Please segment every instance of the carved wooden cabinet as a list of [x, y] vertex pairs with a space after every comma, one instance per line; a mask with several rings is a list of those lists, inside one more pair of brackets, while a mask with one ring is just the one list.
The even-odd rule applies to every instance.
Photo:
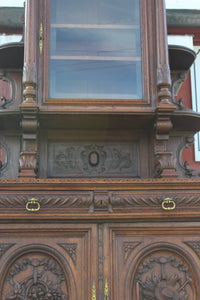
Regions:
[[[199, 115], [174, 100], [174, 79], [171, 87], [170, 69], [176, 72], [172, 55], [169, 68], [166, 38], [165, 12], [163, 0], [110, 0], [102, 1], [58, 0], [27, 0], [25, 7], [25, 22], [24, 41], [13, 48], [18, 58], [23, 58], [23, 53], [17, 51], [24, 47], [24, 61], [22, 65], [9, 61], [8, 46], [4, 62], [0, 59], [0, 78], [5, 77], [11, 89], [9, 102], [2, 99], [0, 110], [0, 299], [32, 300], [36, 299], [67, 300], [122, 300], [176, 300], [185, 299], [198, 300], [200, 293], [200, 222], [199, 172], [190, 169], [186, 162], [182, 162], [182, 150], [193, 143], [193, 134], [200, 129]], [[196, 56], [190, 50], [190, 60]], [[0, 57], [6, 49], [0, 48]], [[188, 71], [185, 63], [182, 71]]]

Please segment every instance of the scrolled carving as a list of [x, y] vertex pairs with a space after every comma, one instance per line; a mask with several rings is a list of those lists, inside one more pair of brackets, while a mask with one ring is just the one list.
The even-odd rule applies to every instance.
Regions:
[[166, 255], [157, 256], [153, 255], [148, 258], [141, 263], [135, 277], [135, 281], [137, 293], [136, 298], [146, 300], [154, 299], [159, 300], [179, 300], [194, 299], [190, 297], [194, 294], [192, 283], [192, 279], [191, 275], [187, 266], [182, 260], [175, 256], [164, 254]]
[[36, 254], [31, 256], [31, 257], [27, 255], [22, 258], [17, 260], [12, 266], [6, 278], [6, 282], [4, 286], [3, 293], [3, 299], [8, 300], [16, 299], [17, 300], [37, 300], [41, 299], [58, 300], [68, 300], [68, 288], [67, 283], [62, 270], [55, 260], [50, 257], [42, 255]]
[[138, 176], [138, 164], [136, 159], [134, 159], [138, 154], [137, 143], [124, 143], [122, 144], [106, 142], [108, 143], [97, 143], [93, 144], [79, 143], [72, 143], [68, 142], [64, 143], [52, 142], [49, 145], [49, 160], [53, 163], [49, 167], [49, 176], [60, 176], [64, 177], [75, 176], [81, 177], [85, 176], [90, 177], [95, 176], [93, 177], [106, 176], [106, 177], [113, 176], [129, 176], [134, 177]]
[[172, 84], [171, 89], [172, 97], [172, 101], [179, 109], [183, 109], [184, 108], [183, 103], [182, 105], [183, 100], [182, 98], [177, 101], [176, 101], [175, 97], [177, 94], [179, 89], [182, 84], [186, 79], [187, 75], [188, 72], [186, 70], [185, 72], [175, 73], [173, 74], [172, 72]]
[[179, 146], [177, 148], [177, 164], [179, 169], [183, 174], [183, 176], [188, 178], [195, 177], [200, 177], [200, 171], [196, 170], [193, 169], [189, 167], [189, 162], [187, 161], [182, 162], [182, 153], [184, 149], [190, 147], [194, 142], [194, 136], [192, 135], [188, 135], [190, 136], [183, 137], [181, 142]]

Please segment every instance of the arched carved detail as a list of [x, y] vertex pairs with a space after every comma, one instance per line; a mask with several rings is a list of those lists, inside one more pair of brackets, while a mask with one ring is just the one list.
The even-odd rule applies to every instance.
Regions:
[[20, 300], [41, 300], [45, 299], [54, 300], [69, 300], [69, 288], [67, 280], [63, 270], [58, 262], [50, 255], [45, 253], [37, 251], [32, 251], [34, 252], [27, 253], [19, 257], [12, 264], [8, 270], [4, 281], [1, 298], [3, 300], [9, 300], [13, 299]]
[[193, 276], [194, 268], [192, 269], [191, 265], [187, 260], [185, 255], [181, 255], [180, 249], [176, 249], [172, 246], [167, 244], [164, 246], [160, 246], [146, 251], [146, 255], [144, 254], [137, 265], [134, 269], [134, 275], [132, 283], [132, 288], [130, 291], [130, 299], [145, 300], [196, 300], [197, 298], [195, 283], [193, 280]]

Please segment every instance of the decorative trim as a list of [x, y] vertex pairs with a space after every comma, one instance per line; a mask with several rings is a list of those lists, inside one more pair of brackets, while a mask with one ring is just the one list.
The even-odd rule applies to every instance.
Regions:
[[100, 295], [99, 296], [100, 299], [103, 299], [103, 289], [104, 271], [104, 259], [103, 242], [103, 226], [104, 225], [100, 224], [98, 226], [98, 287]]
[[199, 258], [200, 260], [200, 241], [188, 241], [183, 243], [185, 244], [191, 248], [197, 255]]
[[[131, 209], [143, 208], [147, 207], [152, 208], [162, 209], [162, 203], [164, 199], [168, 198], [172, 199], [176, 203], [176, 208], [196, 208], [200, 207], [200, 194], [186, 194], [178, 195], [175, 193], [170, 193], [166, 192], [160, 196], [154, 194], [148, 193], [148, 195], [139, 194], [134, 192], [108, 192], [107, 198], [109, 205], [100, 210], [106, 212], [112, 213], [118, 209], [122, 210]], [[46, 212], [50, 209], [57, 209], [63, 213], [67, 210], [71, 211], [73, 209], [84, 209], [83, 213], [89, 213], [98, 212], [99, 208], [96, 209], [94, 203], [94, 199], [91, 192], [87, 193], [88, 192], [83, 193], [65, 192], [64, 194], [44, 195], [38, 194], [40, 195], [34, 194], [34, 196], [40, 205], [40, 212]], [[1, 193], [0, 198], [0, 209], [22, 209], [27, 212], [26, 207], [27, 201], [33, 197], [33, 194], [26, 194], [26, 196], [23, 194], [14, 194], [10, 195]], [[92, 205], [95, 209], [90, 209]]]
[[122, 246], [123, 257], [124, 259], [124, 264], [126, 263], [131, 254], [135, 248], [141, 244], [141, 242], [131, 242], [127, 241], [129, 242], [124, 242]]
[[77, 244], [75, 243], [59, 243], [57, 244], [61, 247], [68, 253], [72, 260], [75, 266], [77, 262]]
[[0, 246], [0, 258], [4, 255], [6, 251], [7, 251], [16, 244], [8, 243], [3, 244], [5, 243], [1, 243]]

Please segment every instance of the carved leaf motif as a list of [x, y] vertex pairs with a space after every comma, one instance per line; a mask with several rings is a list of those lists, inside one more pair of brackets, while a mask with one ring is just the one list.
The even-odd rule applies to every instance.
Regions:
[[76, 265], [77, 259], [77, 244], [75, 243], [59, 243], [58, 245], [60, 246], [68, 253], [72, 260], [75, 265]]
[[6, 243], [4, 244], [0, 244], [0, 259], [2, 257], [7, 250], [13, 246], [15, 245], [13, 244]]
[[183, 242], [190, 247], [197, 255], [200, 259], [200, 241], [189, 241], [187, 242]]
[[126, 263], [132, 252], [140, 243], [141, 245], [141, 242], [125, 242], [123, 243], [123, 247], [122, 249], [123, 253], [124, 263]]

